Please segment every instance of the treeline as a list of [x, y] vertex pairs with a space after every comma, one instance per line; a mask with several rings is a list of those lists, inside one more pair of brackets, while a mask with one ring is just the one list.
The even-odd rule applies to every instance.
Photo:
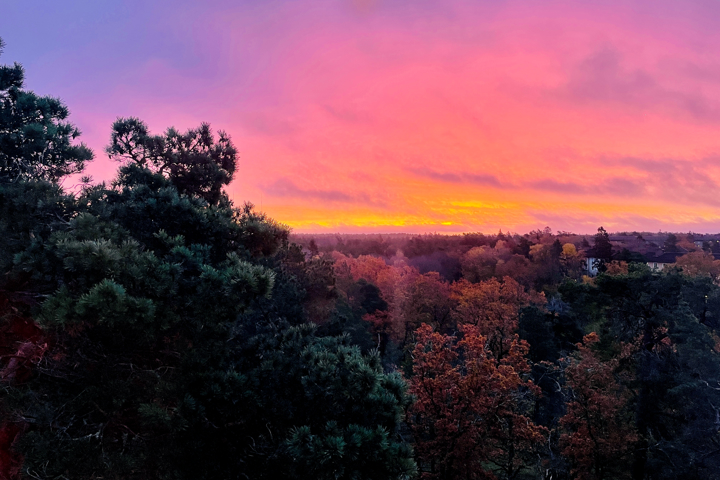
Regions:
[[720, 336], [720, 289], [710, 273], [691, 264], [656, 274], [643, 263], [611, 264], [606, 273], [579, 281], [567, 277], [539, 292], [509, 277], [449, 282], [434, 272], [424, 274], [402, 263], [391, 265], [377, 256], [351, 257], [335, 252], [333, 258], [340, 304], [347, 302], [345, 318], [362, 319], [365, 324], [348, 326], [357, 344], [379, 349], [386, 367], [402, 370], [414, 397], [405, 418], [413, 433], [414, 455], [421, 473], [428, 478], [719, 478], [720, 456], [716, 406], [720, 392]]
[[[106, 153], [120, 163], [112, 184], [94, 184], [87, 178], [77, 192], [63, 191], [57, 180], [81, 171], [93, 152], [73, 140], [80, 133], [66, 121], [67, 109], [58, 101], [23, 90], [23, 70], [17, 65], [0, 67], [0, 473], [1, 479], [168, 479], [267, 478], [358, 479], [687, 479], [720, 478], [720, 289], [703, 253], [667, 272], [653, 273], [642, 263], [609, 261], [598, 278], [583, 277], [582, 238], [543, 230], [528, 235], [389, 237], [370, 239], [374, 244], [291, 238], [288, 229], [247, 205], [236, 207], [222, 190], [238, 169], [236, 149], [226, 134], [215, 135], [208, 126], [153, 135], [139, 119], [117, 119]], [[601, 250], [610, 244], [606, 233], [600, 230], [592, 242]]]
[[585, 272], [583, 249], [591, 247], [586, 237], [565, 232], [552, 233], [549, 227], [522, 235], [500, 231], [496, 234], [468, 233], [460, 235], [443, 235], [437, 234], [415, 235], [327, 235], [293, 234], [291, 240], [301, 246], [310, 256], [336, 252], [354, 258], [367, 255], [383, 258], [388, 264], [401, 263], [417, 269], [420, 273], [437, 272], [447, 281], [456, 281], [464, 278], [473, 281], [510, 276], [527, 286], [540, 290], [546, 285], [557, 284], [563, 276], [580, 279]]

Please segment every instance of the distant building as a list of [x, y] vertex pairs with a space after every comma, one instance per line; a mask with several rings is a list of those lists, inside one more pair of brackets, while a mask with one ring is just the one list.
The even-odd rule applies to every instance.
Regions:
[[[657, 254], [649, 254], [637, 256], [638, 261], [646, 263], [649, 268], [653, 271], [659, 272], [664, 270], [669, 265], [676, 263], [678, 257], [685, 255], [688, 252], [685, 251], [681, 252], [669, 252]], [[591, 276], [595, 276], [599, 273], [598, 271], [599, 259], [592, 248], [586, 252], [586, 267], [587, 275]], [[618, 260], [619, 252], [616, 252], [613, 256], [613, 260]], [[720, 259], [720, 254], [715, 257]]]
[[598, 267], [600, 259], [598, 257], [594, 247], [587, 249], [584, 253], [586, 260], [586, 267], [587, 275], [593, 277], [598, 274]]
[[667, 252], [656, 256], [652, 255], [646, 255], [646, 262], [649, 268], [653, 271], [662, 271], [669, 265], [676, 263], [678, 257], [685, 255], [688, 252]]
[[[668, 238], [668, 234], [649, 234], [641, 235], [613, 235], [609, 237], [613, 245], [613, 251], [612, 260], [645, 263], [653, 271], [660, 272], [677, 262], [677, 258], [691, 252], [687, 249], [677, 245], [675, 252], [662, 252], [664, 241]], [[589, 276], [596, 276], [598, 272], [599, 259], [593, 247], [587, 248], [587, 241], [584, 253], [586, 260], [585, 270]], [[714, 246], [716, 242], [720, 242], [720, 235], [712, 234], [694, 234], [693, 244], [700, 249], [705, 245], [709, 244]], [[716, 260], [720, 260], [720, 253], [711, 253]]]
[[599, 262], [598, 261], [599, 259], [592, 257], [587, 257], [586, 260], [586, 266], [587, 274], [590, 276], [596, 276], [598, 273], [598, 266]]

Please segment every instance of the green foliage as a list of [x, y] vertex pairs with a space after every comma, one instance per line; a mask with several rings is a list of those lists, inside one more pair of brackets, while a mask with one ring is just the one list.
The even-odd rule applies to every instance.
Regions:
[[[64, 176], [82, 171], [85, 163], [93, 158], [93, 153], [83, 143], [76, 145], [72, 143], [80, 134], [79, 130], [66, 120], [69, 114], [67, 107], [60, 100], [51, 97], [39, 96], [23, 89], [24, 83], [24, 72], [22, 66], [16, 63], [12, 66], [4, 65], [0, 66], [0, 182], [9, 182], [24, 179], [42, 179], [54, 181]], [[0, 54], [3, 45], [0, 39]]]
[[586, 314], [588, 328], [600, 332], [599, 353], [607, 358], [615, 357], [635, 376], [628, 386], [634, 391], [635, 423], [641, 439], [634, 451], [633, 478], [713, 478], [713, 472], [720, 471], [720, 459], [717, 454], [717, 446], [720, 440], [716, 424], [720, 402], [720, 356], [717, 339], [718, 287], [709, 278], [684, 276], [674, 270], [664, 274], [653, 273], [643, 266], [636, 266], [626, 275], [600, 275], [596, 280], [596, 286], [567, 284], [560, 290], [575, 314]]
[[518, 330], [520, 337], [528, 342], [530, 346], [529, 357], [532, 361], [537, 363], [545, 361], [555, 362], [569, 351], [574, 351], [576, 343], [582, 340], [583, 333], [574, 318], [562, 312], [546, 312], [535, 306], [530, 306], [522, 309], [519, 316], [519, 326]]
[[293, 459], [290, 477], [295, 478], [336, 478], [340, 479], [363, 478], [396, 478], [409, 476], [414, 470], [409, 447], [395, 438], [394, 433], [399, 426], [403, 406], [406, 406], [405, 384], [397, 374], [384, 375], [377, 351], [363, 357], [358, 347], [347, 345], [348, 337], [328, 337], [316, 340], [298, 331], [298, 335], [288, 335], [275, 351], [282, 352], [286, 358], [300, 357], [301, 361], [290, 362], [277, 356], [271, 361], [279, 363], [279, 370], [287, 372], [283, 390], [268, 391], [264, 401], [269, 399], [290, 405], [288, 400], [296, 396], [305, 397], [305, 408], [295, 406], [294, 418], [295, 425], [287, 431], [282, 454]]
[[150, 135], [147, 125], [137, 118], [119, 118], [112, 126], [111, 143], [106, 150], [110, 157], [119, 161], [129, 162], [142, 168], [146, 168], [166, 176], [180, 193], [201, 197], [211, 204], [216, 204], [223, 198], [222, 187], [231, 181], [236, 168], [237, 152], [228, 135], [221, 131], [216, 141], [208, 123], [203, 123], [198, 129], [191, 129], [183, 134], [171, 127], [162, 135]]
[[64, 194], [57, 185], [45, 182], [34, 182], [21, 181], [14, 183], [0, 183], [0, 267], [4, 273], [13, 265], [15, 255], [26, 250], [35, 248], [39, 245], [55, 231], [65, 227], [75, 208], [75, 200], [72, 196]]
[[170, 178], [133, 164], [122, 167], [113, 187], [91, 186], [75, 197], [48, 183], [25, 181], [0, 185], [3, 278], [2, 289], [34, 298], [36, 317], [52, 345], [30, 381], [13, 386], [4, 398], [5, 408], [28, 427], [16, 446], [24, 454], [26, 470], [40, 478], [234, 478], [239, 477], [398, 478], [413, 472], [410, 448], [396, 436], [405, 399], [403, 380], [384, 373], [377, 354], [362, 355], [346, 335], [330, 336], [308, 323], [304, 306], [312, 286], [308, 265], [287, 242], [287, 230], [247, 206], [237, 210], [226, 198], [212, 205], [200, 196], [181, 193]]

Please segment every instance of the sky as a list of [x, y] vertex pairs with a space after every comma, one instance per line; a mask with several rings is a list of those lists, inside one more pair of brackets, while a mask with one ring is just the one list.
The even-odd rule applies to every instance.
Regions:
[[379, 232], [441, 233], [514, 231], [522, 233], [549, 225], [554, 230], [593, 233], [601, 224], [608, 230], [720, 232], [720, 2], [713, 0], [595, 1], [513, 0], [236, 0], [174, 1], [69, 0], [65, 2], [0, 0], [0, 36], [7, 44], [0, 63], [20, 62], [26, 68], [26, 86], [39, 94], [59, 97], [70, 107], [72, 121], [83, 131], [82, 140], [97, 153], [87, 172], [97, 181], [111, 181], [118, 166], [103, 153], [116, 117], [139, 116], [157, 134], [172, 126], [184, 130], [206, 122], [230, 134], [240, 154], [237, 174], [227, 190], [237, 205], [248, 201], [298, 233]]

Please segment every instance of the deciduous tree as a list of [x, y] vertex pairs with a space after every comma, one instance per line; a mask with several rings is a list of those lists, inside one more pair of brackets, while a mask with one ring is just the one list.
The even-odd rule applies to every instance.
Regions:
[[416, 332], [417, 342], [413, 354], [413, 367], [409, 391], [417, 398], [409, 411], [409, 420], [414, 432], [416, 454], [423, 479], [467, 479], [514, 478], [533, 463], [532, 452], [544, 440], [545, 430], [534, 424], [527, 415], [528, 399], [539, 392], [533, 384], [525, 379], [530, 367], [524, 357], [527, 352], [527, 345], [515, 338], [507, 356], [499, 362], [489, 350], [486, 339], [474, 325], [461, 326], [462, 339], [437, 333], [428, 325], [422, 325]]
[[603, 363], [592, 350], [592, 346], [600, 340], [594, 332], [585, 337], [565, 369], [566, 380], [569, 391], [569, 399], [567, 403], [567, 413], [559, 420], [564, 432], [560, 439], [563, 455], [570, 459], [572, 466], [571, 475], [579, 480], [593, 480], [631, 478], [632, 453], [638, 439], [629, 405], [631, 392], [614, 378], [618, 367], [619, 359], [615, 358]]
[[458, 304], [454, 314], [457, 325], [467, 324], [476, 326], [478, 330], [486, 339], [488, 348], [498, 360], [502, 359], [508, 352], [513, 342], [518, 326], [519, 310], [532, 303], [544, 304], [544, 296], [540, 295], [532, 296], [526, 292], [522, 285], [510, 277], [504, 277], [501, 282], [495, 278], [475, 284], [462, 280], [453, 284], [453, 297]]
[[701, 251], [689, 253], [685, 255], [681, 256], [676, 259], [676, 265], [681, 268], [684, 274], [691, 276], [708, 276], [717, 282], [720, 277], [720, 260], [716, 260], [713, 255]]

